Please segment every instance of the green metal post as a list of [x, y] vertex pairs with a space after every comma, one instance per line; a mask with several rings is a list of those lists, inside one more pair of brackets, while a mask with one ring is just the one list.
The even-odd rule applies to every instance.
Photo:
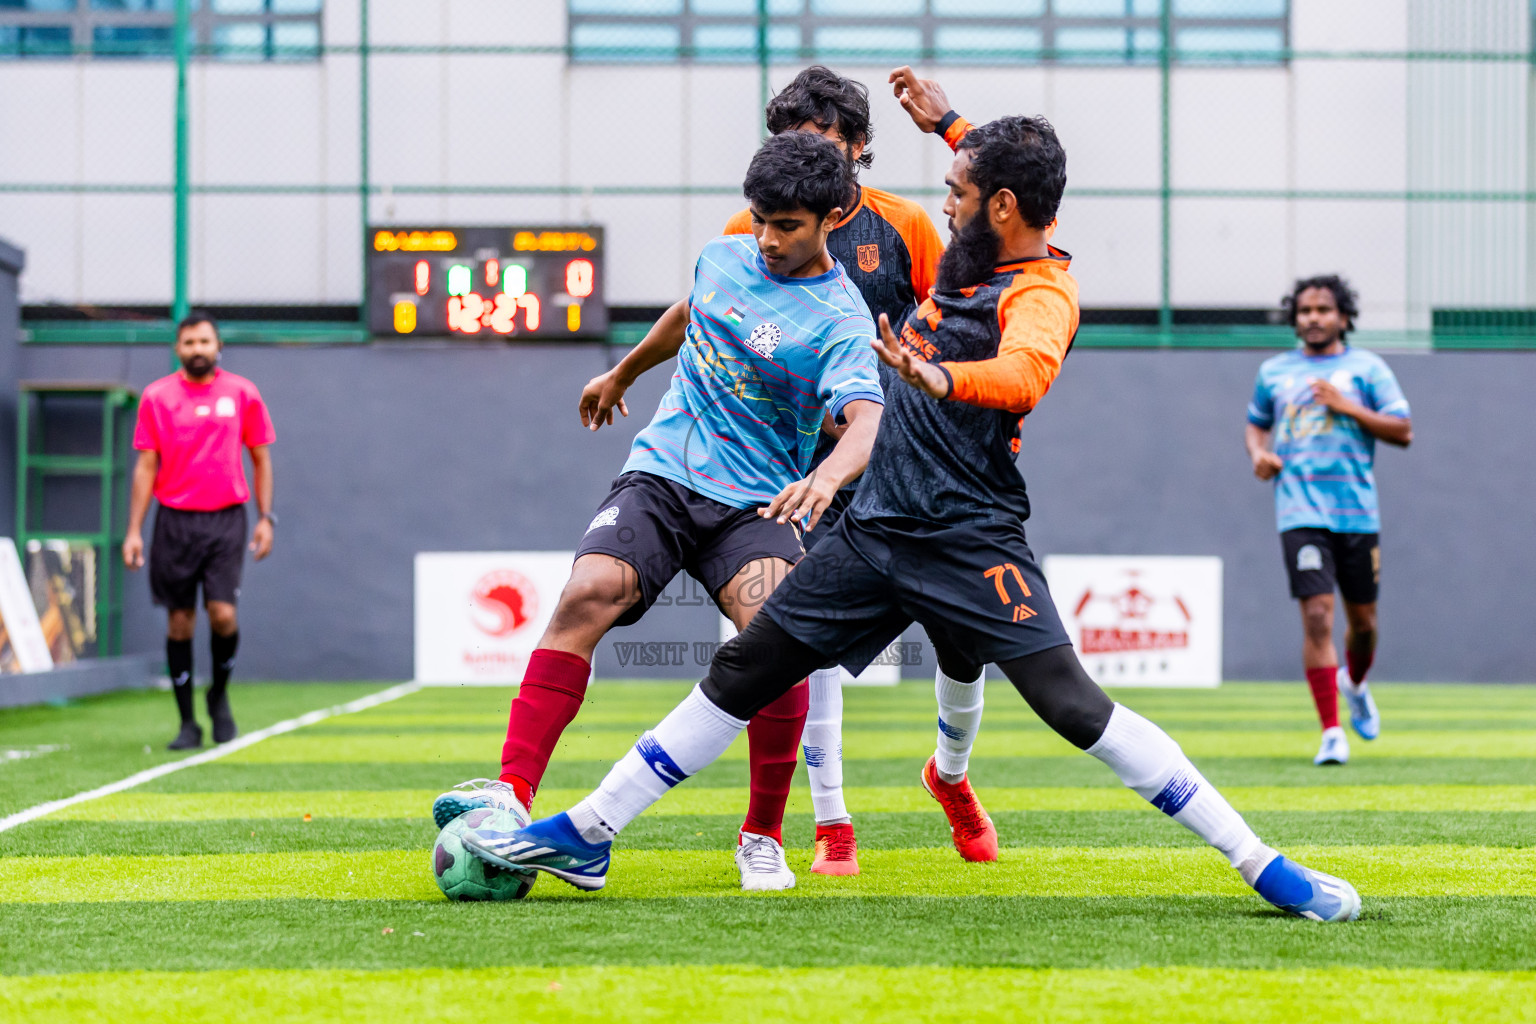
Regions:
[[359, 304], [359, 322], [366, 327], [368, 298], [368, 261], [367, 254], [370, 250], [371, 241], [368, 235], [369, 220], [370, 167], [369, 160], [370, 142], [369, 131], [370, 109], [369, 82], [369, 0], [360, 0], [359, 44], [360, 88], [359, 189], [360, 233], [362, 237], [361, 292]]
[[1173, 325], [1171, 293], [1171, 143], [1170, 117], [1171, 95], [1172, 32], [1171, 0], [1162, 0], [1160, 7], [1161, 42], [1160, 55], [1160, 109], [1161, 131], [1160, 204], [1161, 260], [1160, 301], [1158, 321], [1162, 345], [1170, 344]]
[[98, 653], [105, 656], [113, 656], [119, 653], [114, 646], [111, 616], [116, 603], [113, 599], [113, 554], [116, 436], [115, 431], [119, 395], [111, 390], [102, 395], [102, 470], [100, 476], [100, 541], [95, 611]]
[[189, 170], [187, 71], [189, 58], [189, 20], [190, 0], [177, 0], [175, 30], [176, 86], [174, 200], [174, 251], [172, 320], [178, 322], [188, 313]]
[[[770, 98], [769, 83], [768, 8], [768, 0], [757, 0], [757, 29], [756, 46], [759, 75], [760, 110], [765, 111]], [[766, 138], [766, 124], [763, 130]]]
[[24, 539], [29, 529], [29, 499], [30, 467], [29, 463], [32, 396], [30, 392], [21, 389], [18, 397], [17, 438], [17, 457], [18, 479], [15, 532], [18, 548], [24, 547]]

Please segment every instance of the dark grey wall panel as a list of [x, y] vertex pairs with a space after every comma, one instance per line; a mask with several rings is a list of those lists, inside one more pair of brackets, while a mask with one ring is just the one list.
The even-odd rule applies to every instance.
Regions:
[[[630, 395], [632, 415], [615, 430], [583, 431], [574, 412], [581, 384], [606, 368], [609, 356], [596, 347], [381, 346], [245, 348], [228, 351], [225, 365], [257, 381], [271, 407], [280, 438], [274, 450], [281, 526], [273, 559], [248, 568], [242, 604], [242, 675], [247, 678], [404, 678], [412, 671], [411, 565], [416, 550], [572, 549], [665, 386], [668, 371], [659, 368]], [[1262, 353], [1088, 351], [1073, 353], [1058, 384], [1027, 423], [1022, 463], [1036, 506], [1029, 532], [1037, 553], [1217, 554], [1226, 560], [1226, 670], [1229, 678], [1299, 678], [1299, 619], [1286, 593], [1268, 486], [1252, 479], [1241, 444], [1243, 411]], [[1532, 630], [1530, 510], [1536, 502], [1536, 473], [1523, 399], [1536, 391], [1536, 356], [1516, 354], [1389, 356], [1414, 407], [1418, 439], [1407, 453], [1383, 447], [1378, 463], [1385, 520], [1380, 679], [1528, 680], [1536, 677], [1536, 630]], [[19, 376], [123, 379], [139, 387], [169, 370], [169, 350], [31, 346], [21, 351]], [[621, 669], [612, 640], [710, 640], [717, 620], [711, 607], [672, 604], [605, 642], [597, 667], [604, 675], [693, 675], [695, 668]], [[128, 581], [126, 650], [155, 652], [164, 628], [141, 575]]]
[[15, 527], [16, 469], [15, 465], [17, 388], [20, 360], [18, 278], [24, 267], [25, 257], [22, 251], [0, 237], [0, 536], [13, 536]]

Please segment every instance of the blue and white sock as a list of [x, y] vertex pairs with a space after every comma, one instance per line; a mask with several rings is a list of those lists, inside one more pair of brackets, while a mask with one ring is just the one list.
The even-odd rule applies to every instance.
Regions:
[[974, 746], [984, 707], [984, 670], [975, 680], [965, 681], [950, 678], [941, 668], [936, 671], [935, 691], [938, 707], [937, 744], [935, 754], [936, 769], [941, 781], [951, 785], [958, 784], [967, 773], [969, 757]]
[[709, 701], [698, 686], [652, 730], [645, 733], [612, 769], [594, 791], [567, 812], [575, 828], [590, 843], [607, 842], [677, 784], [715, 761], [748, 724], [729, 715]]
[[1192, 764], [1177, 743], [1155, 724], [1120, 704], [1116, 704], [1102, 736], [1087, 752], [1107, 764], [1126, 785], [1168, 815], [1222, 852], [1250, 885], [1278, 854], [1263, 844], [1244, 820]]
[[840, 667], [833, 667], [812, 672], [809, 677], [809, 709], [803, 732], [802, 746], [812, 797], [815, 820], [818, 825], [844, 824], [852, 822], [843, 795], [842, 732], [843, 704]]

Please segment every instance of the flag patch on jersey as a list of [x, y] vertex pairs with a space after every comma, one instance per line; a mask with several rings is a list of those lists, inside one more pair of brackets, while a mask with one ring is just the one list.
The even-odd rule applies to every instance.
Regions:
[[731, 306], [723, 313], [723, 318], [734, 325], [740, 325], [744, 318], [742, 313]]

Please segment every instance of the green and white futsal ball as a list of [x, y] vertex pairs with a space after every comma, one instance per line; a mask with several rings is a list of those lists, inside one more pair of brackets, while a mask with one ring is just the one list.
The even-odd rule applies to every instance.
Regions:
[[530, 870], [508, 870], [489, 864], [472, 854], [464, 845], [461, 836], [467, 830], [477, 828], [487, 823], [495, 827], [497, 818], [506, 817], [508, 831], [524, 825], [508, 812], [484, 808], [470, 811], [457, 817], [441, 830], [433, 849], [432, 864], [434, 877], [439, 887], [449, 899], [459, 901], [501, 901], [522, 899], [534, 884], [537, 872]]

